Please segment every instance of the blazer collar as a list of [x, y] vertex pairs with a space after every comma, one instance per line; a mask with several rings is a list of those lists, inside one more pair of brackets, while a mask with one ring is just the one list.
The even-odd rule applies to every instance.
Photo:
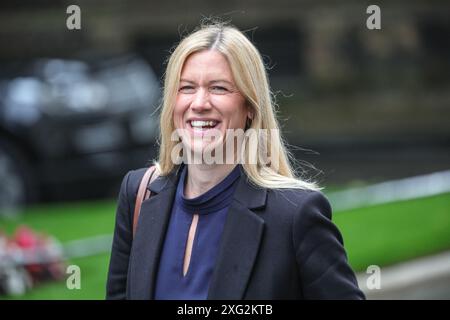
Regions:
[[[267, 189], [253, 186], [249, 181], [243, 170], [234, 194], [234, 199], [230, 206], [225, 224], [215, 268], [211, 280], [208, 293], [208, 299], [244, 299], [245, 292], [257, 255], [263, 234], [264, 222], [253, 210], [265, 208], [267, 194]], [[154, 290], [159, 261], [175, 195], [176, 188], [183, 164], [177, 166], [166, 176], [160, 176], [147, 187], [154, 194], [142, 203], [141, 212], [138, 225], [132, 247], [128, 286], [130, 299], [152, 299]]]
[[[258, 187], [251, 183], [241, 166], [241, 176], [235, 194], [234, 199], [239, 202], [244, 206], [250, 209], [257, 209], [265, 206], [267, 193], [267, 189]], [[149, 185], [147, 189], [156, 194], [166, 189], [176, 188], [182, 169], [185, 164], [183, 163], [180, 165], [175, 166], [169, 175], [159, 177]]]

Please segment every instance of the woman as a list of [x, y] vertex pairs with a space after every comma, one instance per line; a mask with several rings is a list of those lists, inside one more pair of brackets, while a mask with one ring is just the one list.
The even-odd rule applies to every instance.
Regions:
[[[119, 196], [115, 230], [107, 286], [107, 299], [361, 299], [365, 297], [359, 289], [353, 272], [348, 264], [341, 235], [331, 220], [331, 206], [315, 184], [295, 177], [291, 168], [275, 116], [266, 72], [260, 54], [250, 41], [236, 28], [218, 23], [203, 27], [182, 40], [170, 57], [165, 76], [164, 94], [160, 125], [161, 129], [159, 159], [155, 164], [160, 176], [148, 186], [153, 195], [142, 203], [138, 226], [133, 237], [133, 214], [137, 190], [146, 169], [131, 171], [124, 177]], [[229, 161], [216, 161], [223, 152]], [[232, 133], [245, 132], [244, 137]]]

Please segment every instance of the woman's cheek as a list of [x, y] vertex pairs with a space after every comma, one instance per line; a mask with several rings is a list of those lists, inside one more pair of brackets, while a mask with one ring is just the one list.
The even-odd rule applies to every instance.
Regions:
[[174, 117], [174, 124], [176, 128], [182, 128], [183, 126], [183, 113], [179, 110], [175, 109], [173, 119]]

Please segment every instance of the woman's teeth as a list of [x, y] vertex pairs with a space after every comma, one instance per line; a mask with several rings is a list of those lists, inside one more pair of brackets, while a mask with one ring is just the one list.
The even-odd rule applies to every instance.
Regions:
[[216, 126], [218, 122], [216, 121], [206, 121], [197, 120], [193, 121], [190, 121], [192, 127], [195, 128], [211, 127], [215, 127]]

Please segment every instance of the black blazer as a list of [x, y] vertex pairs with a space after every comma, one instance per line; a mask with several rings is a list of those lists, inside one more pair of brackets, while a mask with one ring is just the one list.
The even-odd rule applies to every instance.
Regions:
[[[251, 185], [242, 171], [227, 218], [222, 237], [220, 250], [210, 284], [207, 299], [363, 299], [364, 295], [358, 287], [354, 273], [348, 264], [341, 234], [331, 220], [331, 208], [328, 201], [321, 192], [297, 190], [278, 190], [258, 188]], [[128, 172], [123, 181], [118, 200], [115, 229], [107, 283], [106, 299], [152, 299], [161, 251], [181, 170], [178, 165], [169, 175], [160, 177], [150, 184], [149, 188], [153, 193], [151, 198], [143, 202], [135, 238], [132, 238], [132, 223], [135, 199], [140, 181], [146, 168]]]

